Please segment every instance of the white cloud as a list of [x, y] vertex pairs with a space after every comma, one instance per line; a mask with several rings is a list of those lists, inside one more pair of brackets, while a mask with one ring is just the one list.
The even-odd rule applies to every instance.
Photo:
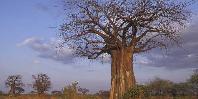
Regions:
[[40, 64], [42, 62], [38, 60], [33, 60], [33, 64]]
[[37, 52], [38, 52], [38, 56], [44, 58], [51, 59], [57, 61], [59, 61], [65, 64], [72, 63], [74, 58], [75, 58], [72, 53], [73, 53], [71, 48], [70, 50], [68, 47], [61, 48], [57, 47], [60, 42], [60, 41], [53, 39], [53, 38], [49, 40], [39, 39], [40, 38], [31, 37], [26, 39], [22, 42], [18, 44], [17, 45], [17, 46], [22, 47], [22, 46], [26, 46], [32, 49]]

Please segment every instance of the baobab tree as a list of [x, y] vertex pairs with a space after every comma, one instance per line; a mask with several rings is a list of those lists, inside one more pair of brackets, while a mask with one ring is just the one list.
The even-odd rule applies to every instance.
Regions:
[[[186, 25], [191, 13], [188, 9], [190, 2], [182, 2], [178, 0], [82, 0], [73, 3], [69, 2], [70, 6], [72, 5], [73, 9], [69, 14], [69, 18], [61, 27], [61, 36], [64, 39], [63, 44], [66, 44], [73, 49], [74, 49], [75, 55], [88, 57], [90, 59], [95, 59], [104, 55], [108, 53], [111, 57], [111, 80], [110, 99], [120, 99], [122, 96], [129, 88], [134, 86], [136, 82], [133, 70], [133, 59], [134, 55], [140, 53], [149, 51], [155, 48], [166, 48], [174, 44], [179, 44], [180, 39], [181, 37], [180, 32]], [[66, 9], [67, 11], [70, 9]]]
[[24, 92], [24, 89], [22, 88], [24, 85], [22, 81], [22, 76], [20, 75], [12, 75], [8, 77], [5, 83], [6, 86], [9, 87], [10, 87], [9, 94], [10, 94], [14, 95], [19, 94]]
[[51, 85], [51, 82], [49, 77], [45, 74], [44, 74], [40, 73], [42, 74], [32, 75], [32, 76], [34, 80], [33, 85], [34, 86], [32, 86], [35, 91], [39, 94], [43, 94], [50, 89]]

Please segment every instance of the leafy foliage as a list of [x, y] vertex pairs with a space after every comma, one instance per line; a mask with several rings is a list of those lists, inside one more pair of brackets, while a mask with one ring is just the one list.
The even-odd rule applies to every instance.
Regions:
[[51, 82], [49, 77], [45, 74], [41, 74], [43, 73], [36, 75], [32, 75], [33, 79], [34, 79], [33, 86], [32, 86], [35, 91], [37, 91], [38, 94], [43, 94], [50, 89], [51, 85]]
[[155, 79], [148, 84], [148, 86], [149, 86], [151, 90], [151, 94], [153, 95], [157, 95], [155, 96], [160, 95], [168, 95], [171, 90], [173, 84], [174, 83], [168, 80], [164, 80], [159, 78], [157, 78]]
[[189, 82], [193, 84], [197, 84], [198, 86], [198, 69], [197, 69], [195, 70], [194, 71], [194, 72], [188, 81]]
[[133, 98], [131, 99], [136, 98], [141, 98], [144, 94], [144, 89], [145, 89], [143, 85], [137, 85], [131, 88], [123, 95], [123, 99], [130, 99]]
[[187, 82], [183, 83], [177, 83], [173, 84], [171, 92], [172, 97], [173, 96], [183, 96], [192, 95], [191, 90], [194, 88], [190, 88], [190, 84]]
[[195, 94], [198, 95], [198, 69], [197, 69], [195, 70], [194, 71], [194, 72], [191, 76], [189, 80], [188, 78], [188, 82], [192, 90], [193, 89], [192, 91], [194, 95]]

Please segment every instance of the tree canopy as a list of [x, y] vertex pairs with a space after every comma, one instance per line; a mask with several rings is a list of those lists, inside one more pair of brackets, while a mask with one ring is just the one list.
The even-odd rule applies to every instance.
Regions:
[[24, 85], [22, 81], [22, 76], [20, 75], [10, 75], [12, 76], [8, 76], [7, 81], [6, 79], [5, 85], [10, 88], [9, 93], [10, 94], [15, 94], [13, 95], [18, 94], [25, 92], [24, 91], [24, 89], [22, 88]]
[[71, 21], [69, 18], [61, 27], [61, 34], [65, 41], [71, 48], [75, 49], [75, 53], [80, 56], [88, 56], [88, 58], [96, 58], [104, 53], [111, 54], [111, 51], [125, 47], [131, 47], [134, 53], [139, 53], [144, 52], [150, 50], [154, 48], [166, 48], [170, 44], [179, 44], [180, 34], [181, 28], [185, 27], [185, 24], [189, 18], [191, 14], [189, 10], [187, 9], [189, 2], [180, 1], [174, 0], [109, 0], [105, 1], [101, 0], [81, 0], [83, 1], [78, 1], [73, 5], [73, 9], [76, 6], [77, 10], [73, 10], [73, 13], [69, 14]]
[[38, 94], [43, 94], [51, 88], [51, 82], [49, 76], [46, 74], [41, 74], [43, 73], [36, 75], [32, 75], [33, 79], [34, 79], [33, 86], [32, 86], [34, 90], [36, 90]]

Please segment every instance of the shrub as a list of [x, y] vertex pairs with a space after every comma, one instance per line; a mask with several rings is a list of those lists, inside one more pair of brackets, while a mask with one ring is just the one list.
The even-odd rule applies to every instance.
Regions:
[[66, 98], [71, 99], [75, 99], [75, 97], [76, 97], [78, 93], [77, 94], [78, 85], [77, 87], [78, 83], [76, 80], [75, 82], [74, 82], [70, 85], [67, 86], [63, 88], [64, 99], [68, 99]]
[[144, 91], [146, 87], [142, 85], [137, 85], [131, 88], [124, 94], [122, 98], [125, 99], [138, 98], [139, 98], [143, 97], [145, 93], [144, 92]]

